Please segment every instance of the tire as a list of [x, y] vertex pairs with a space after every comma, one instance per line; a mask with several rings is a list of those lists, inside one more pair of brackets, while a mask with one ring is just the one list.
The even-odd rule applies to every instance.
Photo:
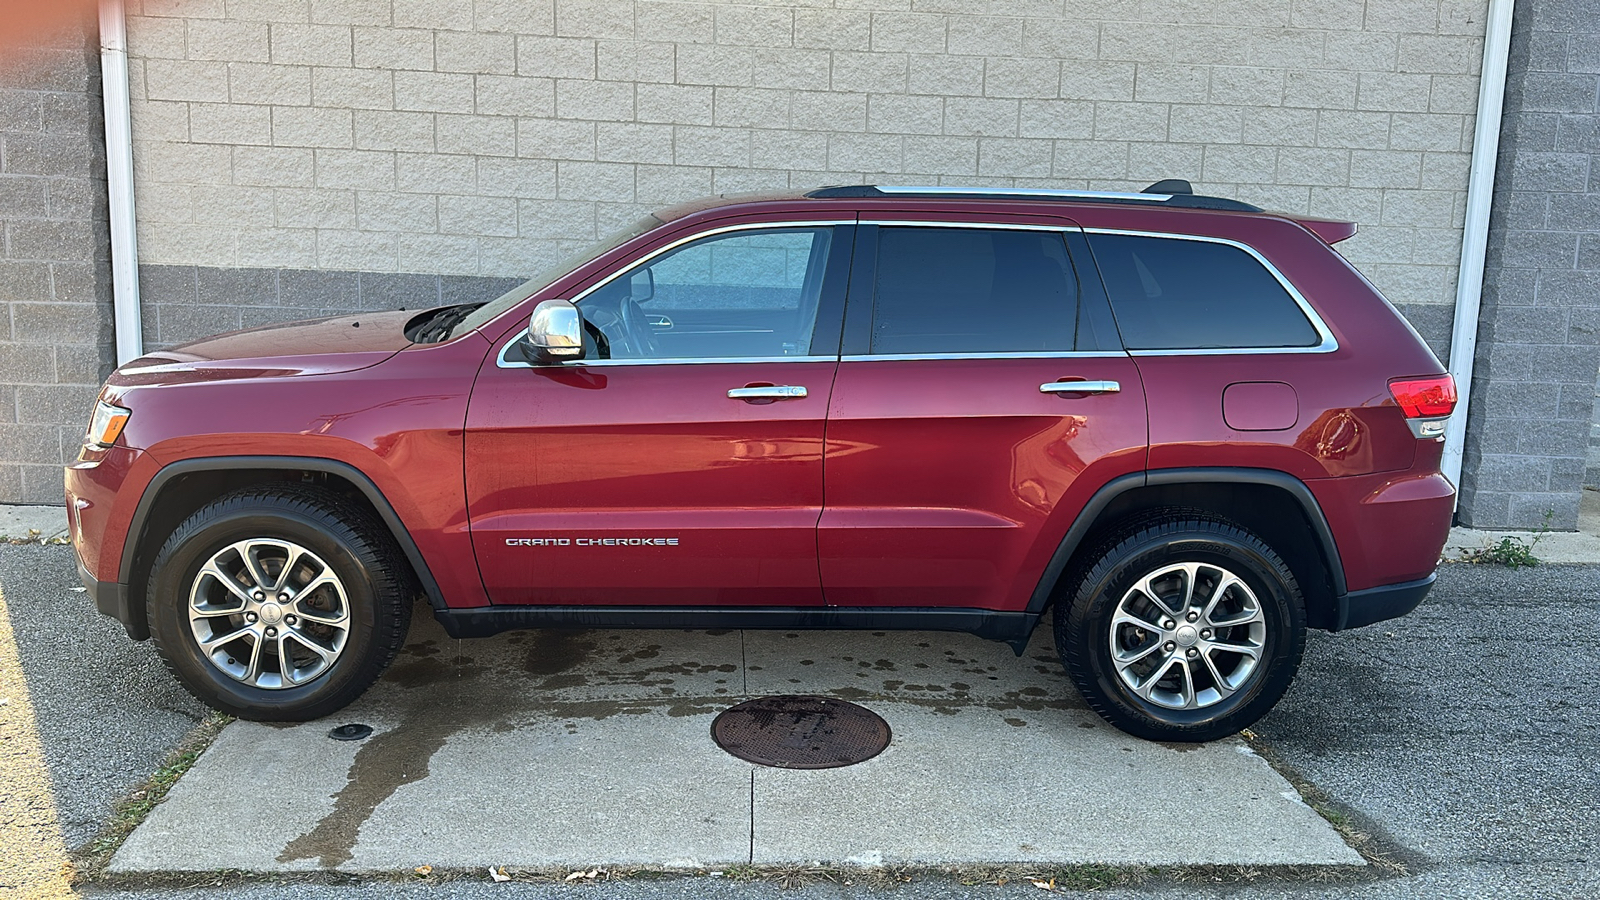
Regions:
[[1235, 734], [1263, 717], [1285, 693], [1298, 667], [1305, 644], [1304, 600], [1293, 574], [1275, 551], [1258, 537], [1232, 523], [1186, 511], [1164, 520], [1145, 518], [1110, 538], [1071, 582], [1064, 609], [1057, 608], [1054, 631], [1059, 655], [1090, 707], [1111, 724], [1132, 735], [1154, 741], [1203, 742]]
[[331, 714], [358, 698], [392, 661], [406, 637], [418, 581], [390, 534], [361, 508], [325, 489], [299, 484], [253, 486], [219, 498], [195, 512], [169, 535], [152, 567], [147, 596], [152, 638], [171, 673], [200, 701], [236, 717], [260, 721], [303, 721]]

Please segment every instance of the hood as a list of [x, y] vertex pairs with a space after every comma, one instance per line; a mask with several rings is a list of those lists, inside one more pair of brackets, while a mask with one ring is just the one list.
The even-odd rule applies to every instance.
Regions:
[[418, 315], [414, 310], [370, 313], [264, 326], [218, 335], [168, 349], [152, 352], [119, 368], [110, 383], [129, 386], [177, 381], [223, 380], [252, 377], [281, 377], [346, 372], [378, 364], [411, 344], [404, 334], [405, 323]]

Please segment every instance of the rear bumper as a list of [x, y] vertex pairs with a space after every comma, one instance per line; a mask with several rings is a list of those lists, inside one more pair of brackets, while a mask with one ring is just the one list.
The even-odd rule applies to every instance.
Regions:
[[80, 557], [75, 552], [74, 556], [80, 581], [99, 612], [117, 619], [123, 626], [130, 638], [141, 641], [150, 638], [148, 627], [142, 616], [136, 617], [131, 613], [127, 585], [115, 582], [98, 581], [89, 571]]
[[1355, 628], [1407, 615], [1418, 606], [1434, 584], [1436, 577], [1435, 572], [1420, 580], [1382, 586], [1345, 594], [1339, 598], [1333, 631]]
[[1306, 482], [1316, 496], [1335, 537], [1349, 592], [1354, 595], [1422, 582], [1435, 571], [1450, 528], [1456, 491], [1441, 473], [1407, 471], [1314, 480]]

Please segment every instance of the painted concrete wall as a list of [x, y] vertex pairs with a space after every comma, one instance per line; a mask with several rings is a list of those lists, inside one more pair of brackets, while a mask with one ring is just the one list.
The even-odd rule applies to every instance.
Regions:
[[[350, 281], [387, 273], [501, 278], [525, 274], [651, 208], [711, 193], [865, 181], [1138, 188], [1165, 177], [1187, 177], [1203, 190], [1282, 209], [1358, 219], [1364, 231], [1343, 248], [1439, 346], [1446, 339], [1460, 238], [1485, 3], [1426, 0], [1210, 2], [1074, 0], [723, 3], [616, 0], [146, 0], [129, 19], [141, 253], [153, 271], [149, 335], [157, 344], [324, 307], [386, 304], [381, 291], [347, 290]], [[473, 289], [471, 282], [405, 279], [412, 294]], [[324, 303], [314, 273], [338, 273]]]

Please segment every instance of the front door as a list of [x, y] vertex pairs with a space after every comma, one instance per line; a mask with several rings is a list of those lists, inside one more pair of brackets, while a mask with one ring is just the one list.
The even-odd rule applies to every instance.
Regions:
[[1076, 227], [1057, 219], [1054, 224], [946, 227], [860, 223], [843, 354], [829, 408], [826, 505], [819, 529], [819, 556], [827, 602], [839, 606], [1023, 609], [1058, 542], [1098, 484], [1143, 468], [1147, 437], [1144, 398], [1138, 370], [1120, 346], [1097, 275], [1075, 268], [1067, 246], [1084, 240]]
[[725, 229], [671, 242], [583, 293], [576, 301], [596, 340], [586, 360], [542, 366], [520, 361], [513, 335], [486, 360], [469, 405], [466, 439], [466, 482], [473, 543], [487, 591], [494, 604], [726, 607], [733, 606], [816, 606], [822, 603], [814, 536], [822, 505], [823, 423], [835, 371], [843, 289], [851, 252], [850, 227], [769, 226]]

